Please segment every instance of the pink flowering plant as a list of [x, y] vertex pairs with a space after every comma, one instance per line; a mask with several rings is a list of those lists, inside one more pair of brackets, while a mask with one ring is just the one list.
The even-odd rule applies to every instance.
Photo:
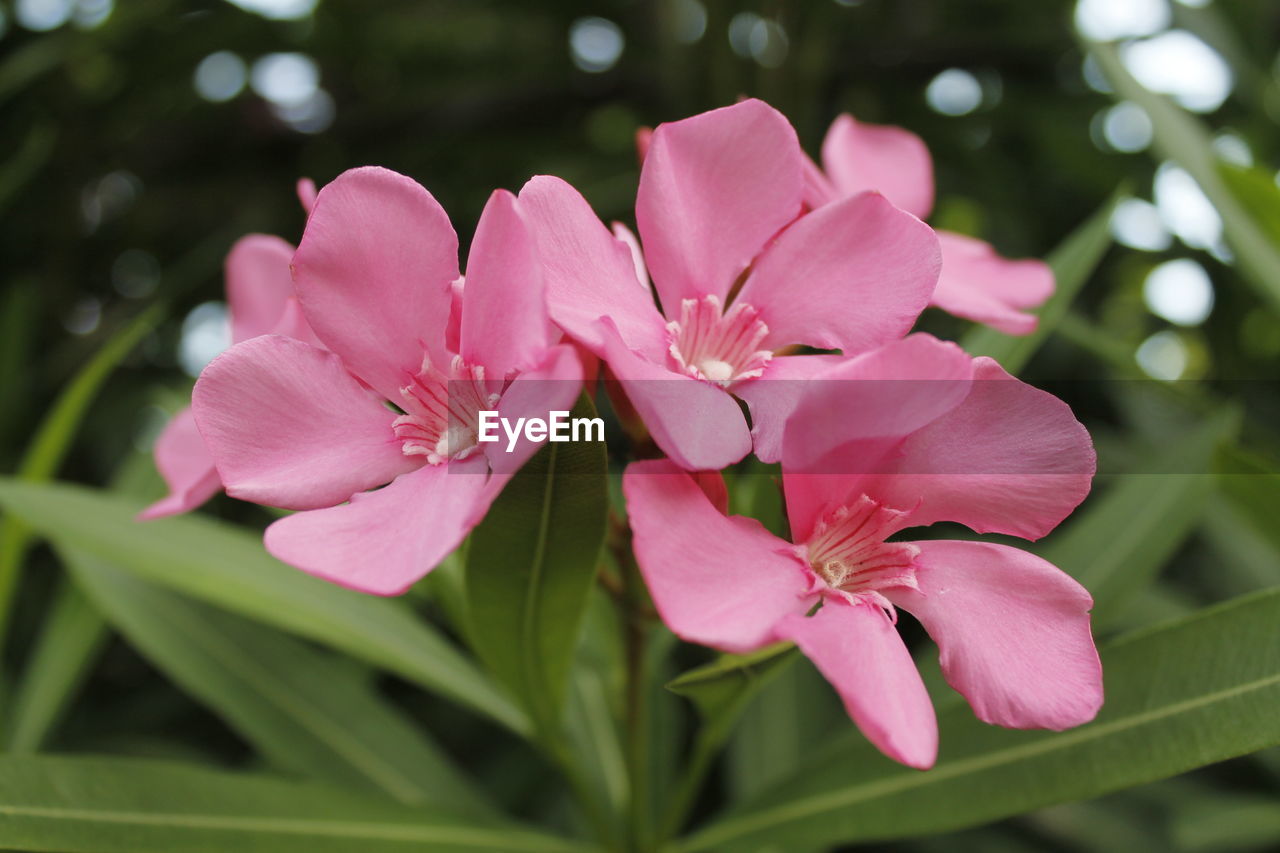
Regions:
[[[642, 131], [633, 223], [605, 223], [569, 180], [536, 174], [515, 192], [497, 188], [462, 236], [429, 188], [389, 168], [363, 166], [297, 189], [307, 218], [297, 245], [256, 233], [232, 244], [224, 266], [232, 344], [205, 365], [184, 407], [160, 431], [152, 453], [166, 493], [102, 516], [116, 498], [69, 492], [70, 515], [115, 519], [52, 541], [85, 588], [163, 668], [191, 667], [238, 691], [231, 702], [198, 677], [177, 682], [210, 703], [260, 753], [261, 776], [190, 819], [210, 835], [170, 846], [141, 830], [132, 849], [237, 850], [238, 832], [266, 831], [265, 850], [711, 851], [812, 849], [961, 828], [1109, 789], [1100, 778], [1156, 779], [1158, 771], [1115, 769], [1108, 750], [1160, 752], [1150, 726], [1169, 717], [1203, 748], [1202, 762], [1234, 754], [1197, 714], [1203, 704], [1246, 696], [1239, 684], [1168, 700], [1137, 662], [1193, 643], [1171, 628], [1104, 647], [1088, 571], [1054, 543], [1077, 535], [1101, 561], [1127, 534], [1113, 523], [1103, 538], [1069, 518], [1090, 495], [1098, 465], [1093, 439], [1065, 400], [1017, 378], [1055, 295], [1054, 271], [1041, 260], [1007, 258], [976, 238], [929, 227], [935, 192], [930, 152], [913, 132], [838, 116], [813, 160], [785, 115], [761, 100], [750, 99]], [[532, 772], [536, 802], [504, 798], [503, 783]], [[956, 342], [937, 337], [932, 307], [968, 331]], [[1105, 215], [1068, 242], [1076, 250], [1105, 234]], [[770, 775], [752, 755], [791, 749]], [[241, 816], [278, 800], [279, 808], [241, 827]], [[464, 765], [459, 737], [486, 747]], [[30, 786], [64, 789], [53, 770]], [[170, 767], [172, 788], [200, 782]], [[117, 806], [147, 813], [124, 793]]]
[[[584, 358], [604, 361], [614, 392], [663, 458], [630, 463], [612, 519], [616, 580], [625, 609], [651, 599], [664, 626], [688, 642], [737, 655], [782, 643], [798, 648], [836, 689], [853, 723], [889, 758], [924, 771], [936, 763], [938, 734], [933, 703], [895, 626], [899, 607], [915, 615], [940, 646], [943, 673], [987, 724], [1064, 730], [1091, 721], [1103, 701], [1102, 676], [1088, 621], [1092, 599], [1081, 585], [1041, 558], [1011, 545], [962, 540], [897, 540], [896, 533], [943, 521], [1035, 540], [1051, 530], [1087, 495], [1094, 470], [1093, 444], [1065, 404], [1010, 377], [996, 362], [910, 330], [930, 301], [1016, 331], [1030, 331], [1011, 311], [1044, 300], [1052, 280], [1042, 263], [1008, 263], [949, 234], [946, 245], [920, 219], [932, 198], [930, 164], [918, 138], [840, 118], [823, 146], [826, 177], [807, 159], [788, 120], [762, 101], [749, 101], [658, 127], [646, 140], [636, 205], [638, 240], [621, 223], [607, 229], [578, 192], [558, 177], [536, 176], [515, 196], [499, 189], [480, 216], [463, 279], [449, 219], [427, 190], [395, 172], [369, 167], [342, 174], [318, 193], [290, 268], [307, 341], [270, 327], [217, 357], [196, 382], [191, 411], [229, 496], [296, 511], [267, 527], [265, 548], [287, 565], [364, 593], [399, 594], [440, 564], [479, 523], [540, 442], [482, 445], [486, 411], [501, 421], [567, 412], [583, 392]], [[779, 462], [790, 540], [769, 533], [754, 519], [725, 514], [724, 470], [754, 449], [761, 462]], [[559, 727], [565, 675], [555, 661], [540, 660], [541, 684], [532, 685], [477, 635], [473, 642], [542, 730]], [[536, 582], [486, 559], [468, 559], [464, 584], [487, 590], [492, 572], [520, 584]], [[606, 529], [597, 524], [586, 564], [560, 582], [579, 607]], [[568, 450], [524, 473], [552, 494]], [[584, 537], [604, 515], [585, 506], [568, 524]], [[579, 462], [568, 488], [592, 492], [590, 467]], [[488, 554], [498, 521], [478, 531], [473, 555]], [[938, 301], [939, 274], [950, 266], [947, 294]], [[556, 756], [558, 736], [544, 733], [542, 746]], [[473, 613], [468, 630], [487, 628]], [[175, 452], [162, 441], [158, 460]]]

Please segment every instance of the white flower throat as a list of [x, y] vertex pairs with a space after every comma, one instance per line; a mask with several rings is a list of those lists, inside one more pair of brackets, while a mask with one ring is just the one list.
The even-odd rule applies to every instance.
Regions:
[[746, 303], [736, 302], [725, 312], [718, 296], [710, 295], [701, 298], [681, 300], [681, 320], [669, 322], [667, 326], [670, 355], [679, 370], [690, 376], [725, 387], [739, 380], [759, 377], [772, 356], [771, 351], [760, 348], [769, 331], [753, 307]]
[[438, 465], [453, 459], [465, 459], [478, 447], [479, 411], [494, 409], [500, 394], [490, 392], [483, 367], [466, 365], [456, 356], [450, 366], [450, 375], [446, 376], [429, 364], [425, 364], [408, 385], [401, 388], [402, 406], [406, 413], [393, 421], [393, 431], [401, 441], [404, 455], [423, 455], [429, 464]]

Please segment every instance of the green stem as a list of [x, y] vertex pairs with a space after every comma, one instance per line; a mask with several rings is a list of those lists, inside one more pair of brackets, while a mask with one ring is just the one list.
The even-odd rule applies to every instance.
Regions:
[[649, 803], [648, 706], [647, 697], [648, 685], [646, 657], [647, 628], [637, 606], [634, 585], [638, 580], [634, 571], [628, 571], [627, 580], [629, 589], [625, 628], [626, 636], [627, 691], [626, 739], [631, 791], [629, 818], [630, 832], [633, 848], [638, 852], [650, 849], [652, 830], [650, 823]]
[[627, 814], [629, 849], [638, 853], [652, 849], [655, 835], [651, 820], [649, 796], [649, 762], [648, 739], [649, 727], [647, 645], [649, 615], [652, 607], [632, 551], [631, 531], [618, 517], [612, 516], [607, 545], [618, 568], [621, 584], [621, 594], [618, 599], [623, 633], [625, 662], [625, 745], [630, 793]]

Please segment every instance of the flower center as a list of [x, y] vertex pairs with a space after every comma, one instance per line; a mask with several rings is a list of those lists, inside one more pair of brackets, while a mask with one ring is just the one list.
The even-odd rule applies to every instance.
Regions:
[[806, 558], [816, 575], [831, 589], [854, 594], [874, 593], [883, 588], [898, 586], [917, 588], [913, 563], [920, 549], [911, 543], [885, 542], [886, 538], [898, 529], [898, 522], [906, 513], [888, 508], [863, 494], [851, 505], [843, 506], [827, 514], [818, 524], [804, 548]]
[[410, 384], [401, 388], [402, 404], [405, 414], [393, 421], [393, 430], [402, 443], [402, 452], [406, 455], [421, 455], [432, 465], [442, 464], [451, 459], [464, 459], [478, 447], [478, 423], [480, 410], [495, 408], [500, 395], [489, 391], [482, 366], [473, 367], [463, 363], [460, 357], [454, 357], [447, 376], [427, 363], [414, 377]]
[[725, 387], [736, 381], [760, 376], [772, 355], [771, 351], [759, 348], [768, 333], [768, 326], [759, 318], [755, 309], [748, 304], [737, 302], [724, 312], [719, 298], [712, 294], [699, 299], [682, 299], [680, 320], [668, 323], [669, 352], [679, 369], [688, 375]]

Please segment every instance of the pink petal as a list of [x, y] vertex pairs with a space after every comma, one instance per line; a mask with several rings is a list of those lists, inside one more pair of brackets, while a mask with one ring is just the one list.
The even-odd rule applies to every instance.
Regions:
[[263, 234], [251, 234], [237, 240], [225, 260], [225, 276], [233, 343], [272, 332], [281, 320], [287, 302], [294, 294], [290, 266], [295, 249], [281, 238]]
[[911, 525], [925, 525], [943, 520], [961, 523], [980, 533], [993, 532], [1035, 539], [1047, 534], [1087, 496], [1097, 463], [1089, 434], [1073, 415], [1068, 405], [1054, 396], [1014, 379], [989, 357], [974, 361], [974, 381], [963, 403], [907, 438], [889, 472], [867, 479], [866, 492], [879, 500], [904, 509], [916, 506], [910, 517]]
[[936, 719], [931, 701], [908, 650], [884, 611], [877, 605], [829, 596], [815, 615], [792, 614], [778, 624], [777, 638], [794, 641], [839, 693], [847, 711], [862, 732], [882, 753], [899, 762], [918, 769], [929, 769], [936, 759], [938, 739]]
[[556, 336], [547, 313], [547, 299], [535, 242], [518, 209], [515, 196], [503, 189], [492, 194], [481, 215], [469, 254], [460, 331], [461, 355], [468, 364], [485, 366], [487, 378], [500, 380], [519, 370], [530, 368], [540, 360]]
[[312, 345], [320, 349], [325, 349], [324, 345], [318, 339], [308, 323], [297, 297], [291, 295], [286, 301], [281, 315], [277, 322], [267, 333], [289, 337]]
[[[561, 344], [543, 353], [540, 361], [533, 368], [518, 375], [503, 393], [497, 407], [500, 416], [515, 424], [519, 418], [538, 418], [549, 421], [551, 411], [570, 411], [583, 390], [583, 367], [581, 357], [571, 344]], [[507, 453], [508, 439], [501, 429], [499, 442], [483, 444], [484, 450], [494, 474], [510, 474], [515, 472], [542, 446], [543, 442], [531, 442], [522, 436], [512, 451]]]
[[884, 591], [893, 602], [916, 616], [940, 647], [942, 668], [949, 683], [966, 697], [982, 721], [1013, 728], [1046, 728], [1060, 731], [1092, 720], [1103, 702], [1102, 673], [1090, 629], [1091, 596], [1077, 582], [1043, 559], [1018, 549], [990, 543], [959, 541], [926, 541], [914, 543], [919, 549], [916, 576], [920, 591], [900, 588]]
[[807, 215], [785, 231], [759, 261], [737, 299], [755, 307], [770, 330], [766, 345], [774, 348], [801, 343], [821, 348], [840, 349], [849, 356], [906, 335], [928, 302], [935, 286], [941, 262], [937, 239], [930, 228], [873, 192], [827, 205]]
[[646, 126], [641, 126], [637, 128], [635, 135], [635, 141], [638, 161], [641, 165], [646, 158], [653, 134], [653, 128]]
[[460, 462], [426, 466], [402, 476], [383, 489], [356, 494], [348, 504], [291, 515], [268, 526], [265, 537], [266, 549], [275, 557], [306, 572], [351, 589], [379, 595], [399, 595], [434, 568], [457, 547], [484, 513], [477, 510], [486, 480], [484, 459], [475, 458]]
[[789, 544], [769, 533], [756, 520], [720, 514], [693, 478], [666, 459], [631, 463], [624, 474], [623, 488], [633, 532], [635, 555], [659, 614], [670, 629], [682, 639], [736, 653], [754, 650], [772, 641], [775, 623], [789, 614], [803, 614], [813, 602], [803, 565]]
[[193, 391], [193, 411], [230, 496], [293, 510], [329, 506], [348, 499], [353, 493], [383, 484], [422, 463], [404, 455], [391, 427], [396, 416], [345, 370], [336, 355], [282, 336], [261, 336], [234, 346], [205, 368]]
[[1036, 260], [1010, 260], [999, 256], [990, 244], [962, 235], [939, 230], [938, 235], [942, 251], [942, 270], [931, 303], [952, 314], [989, 325], [1011, 335], [1025, 335], [1034, 330], [1037, 322], [1036, 315], [1020, 310], [1039, 306], [1052, 295], [1055, 285], [1053, 273], [1046, 263]]
[[882, 193], [896, 206], [922, 219], [926, 218], [932, 209], [934, 197], [933, 167], [928, 149], [918, 136], [902, 128], [857, 122], [851, 115], [843, 114], [834, 121], [823, 143], [822, 160], [826, 173], [841, 195], [851, 195], [867, 190], [876, 190]]
[[314, 206], [318, 193], [316, 185], [312, 179], [308, 178], [300, 178], [296, 184], [296, 193], [305, 213], [309, 214]]
[[202, 504], [221, 490], [222, 486], [212, 458], [200, 435], [191, 408], [185, 408], [173, 416], [156, 441], [154, 452], [156, 465], [169, 489], [169, 495], [148, 507], [139, 514], [139, 519], [148, 520], [187, 512]]
[[836, 355], [801, 355], [797, 356], [775, 356], [767, 364], [762, 375], [757, 379], [736, 383], [733, 387], [733, 394], [748, 404], [752, 420], [753, 449], [756, 456], [765, 462], [773, 463], [781, 460], [783, 427], [809, 387], [809, 382], [843, 361], [845, 357]]
[[681, 467], [690, 470], [718, 470], [741, 460], [751, 449], [750, 433], [741, 411], [731, 395], [719, 387], [671, 370], [650, 361], [629, 349], [607, 317], [599, 320], [600, 336], [604, 343], [603, 356], [659, 448]]
[[768, 240], [799, 214], [803, 190], [802, 154], [793, 128], [780, 113], [759, 100], [747, 100], [680, 121], [660, 125], [653, 134], [641, 172], [636, 209], [637, 222], [650, 271], [668, 317], [678, 317], [681, 300], [713, 294], [723, 298]]
[[811, 158], [805, 155], [804, 159], [803, 174], [805, 183], [804, 204], [807, 209], [814, 210], [839, 199], [843, 194], [839, 193], [828, 178]]
[[461, 351], [461, 323], [463, 300], [463, 294], [465, 287], [465, 276], [460, 276], [450, 284], [450, 307], [449, 316], [446, 326], [446, 350], [455, 353]]
[[443, 209], [423, 187], [407, 177], [378, 167], [365, 167], [345, 172], [320, 191], [294, 260], [296, 288], [309, 323], [326, 346], [341, 357], [350, 370], [389, 399], [398, 399], [398, 389], [421, 368], [425, 352], [438, 367], [449, 362], [443, 345], [450, 304], [450, 283], [458, 277], [457, 238]]
[[722, 515], [728, 515], [729, 494], [722, 473], [718, 471], [701, 471], [688, 473], [704, 494], [713, 507]]
[[638, 238], [625, 224], [615, 221], [610, 228], [615, 238], [627, 246], [631, 254], [636, 273], [637, 280], [644, 292], [650, 294], [651, 284], [643, 254]]
[[564, 331], [599, 355], [604, 344], [595, 321], [602, 316], [611, 317], [628, 347], [660, 359], [667, 349], [665, 323], [649, 292], [636, 287], [635, 264], [629, 249], [612, 235], [577, 191], [559, 178], [536, 175], [520, 191], [519, 202], [536, 237], [545, 277], [551, 317]]
[[[798, 542], [807, 538], [818, 516], [831, 505], [841, 503], [865, 490], [871, 475], [884, 469], [903, 439], [957, 407], [967, 398], [974, 361], [954, 344], [923, 334], [916, 334], [843, 362], [804, 384], [799, 402], [786, 424], [782, 446], [783, 480], [792, 531]], [[903, 495], [904, 504], [886, 501], [896, 508], [910, 508], [917, 500]]]

